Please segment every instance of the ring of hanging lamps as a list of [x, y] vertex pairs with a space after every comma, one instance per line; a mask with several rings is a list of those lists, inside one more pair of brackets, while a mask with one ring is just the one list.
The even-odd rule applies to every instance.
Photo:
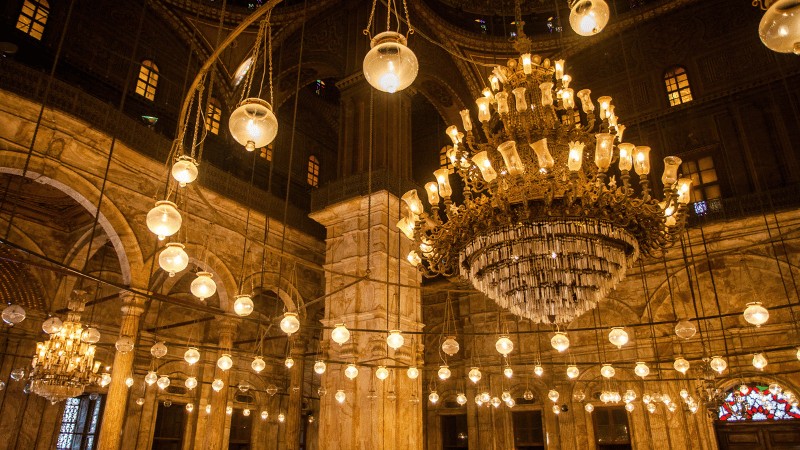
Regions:
[[378, 90], [389, 93], [393, 93], [405, 89], [415, 80], [419, 68], [418, 61], [413, 51], [407, 47], [407, 39], [401, 34], [390, 30], [376, 35], [370, 42], [371, 50], [366, 54], [362, 64], [364, 76], [368, 83]]
[[290, 369], [294, 366], [295, 363], [293, 358], [290, 356], [286, 358], [284, 363], [287, 368]]
[[218, 392], [222, 390], [224, 387], [224, 382], [220, 379], [215, 379], [212, 383], [212, 387], [214, 391]]
[[240, 294], [235, 297], [235, 299], [233, 307], [234, 311], [238, 316], [243, 317], [250, 315], [254, 309], [254, 304], [250, 295], [246, 294]]
[[569, 365], [566, 371], [568, 378], [573, 379], [574, 379], [578, 377], [580, 372], [576, 365]]
[[190, 286], [190, 290], [193, 295], [202, 301], [212, 296], [216, 293], [217, 287], [212, 278], [213, 274], [209, 272], [197, 272], [197, 276], [192, 282]]
[[479, 368], [477, 367], [472, 367], [468, 374], [468, 378], [474, 383], [478, 383], [481, 379], [482, 378], [482, 374]]
[[181, 155], [176, 160], [171, 169], [171, 176], [178, 182], [180, 187], [184, 187], [188, 184], [196, 180], [198, 176], [198, 165], [195, 159], [188, 155]]
[[634, 371], [635, 375], [640, 376], [638, 377], [644, 378], [649, 375], [650, 371], [649, 367], [643, 362], [637, 362], [634, 368]]
[[603, 0], [573, 0], [570, 13], [569, 20], [571, 28], [578, 34], [582, 36], [591, 36], [600, 32], [607, 25], [610, 15], [609, 5]]
[[359, 370], [358, 369], [356, 365], [352, 363], [351, 363], [346, 366], [344, 373], [347, 378], [351, 380], [355, 379], [358, 375]]
[[416, 366], [412, 366], [407, 369], [406, 373], [408, 378], [413, 380], [418, 378], [419, 376], [419, 370]]
[[184, 360], [188, 363], [186, 364], [192, 365], [198, 362], [200, 358], [200, 354], [197, 348], [191, 347], [185, 351], [184, 356]]
[[544, 372], [543, 368], [540, 364], [536, 364], [533, 371], [535, 375], [540, 377], [542, 376]]
[[769, 317], [769, 311], [765, 308], [764, 308], [760, 302], [752, 302], [748, 303], [743, 313], [744, 319], [749, 323], [758, 327], [759, 327], [768, 321]]
[[800, 4], [795, 0], [777, 0], [772, 3], [765, 13], [760, 22], [759, 27], [759, 35], [762, 42], [767, 48], [776, 52], [785, 53], [792, 53], [800, 55]]
[[763, 353], [756, 353], [753, 357], [752, 362], [753, 366], [758, 370], [762, 370], [767, 366], [768, 362], [767, 358], [766, 357]]
[[376, 378], [377, 378], [382, 381], [388, 378], [389, 374], [387, 367], [382, 365], [377, 368], [375, 372]]
[[685, 319], [678, 322], [675, 327], [675, 332], [677, 336], [685, 340], [689, 339], [695, 335], [697, 330], [693, 322]]
[[153, 371], [148, 371], [148, 372], [144, 378], [145, 383], [148, 385], [153, 385], [158, 379], [158, 378], [157, 374]]
[[556, 332], [551, 338], [551, 346], [560, 353], [568, 349], [570, 344], [569, 338], [567, 337], [566, 333], [562, 332]]
[[225, 353], [220, 356], [217, 361], [217, 367], [221, 369], [222, 371], [226, 371], [230, 369], [233, 365], [233, 361], [230, 354]]
[[451, 372], [448, 366], [446, 365], [441, 365], [437, 373], [439, 378], [442, 380], [446, 380], [450, 378], [451, 374]]
[[146, 224], [149, 230], [155, 234], [159, 240], [163, 240], [167, 237], [174, 235], [180, 228], [182, 224], [182, 218], [176, 204], [167, 200], [157, 201], [154, 207], [148, 213], [146, 217]]
[[350, 332], [344, 324], [337, 324], [331, 332], [331, 339], [338, 344], [341, 345], [347, 342], [350, 338]]
[[506, 356], [512, 352], [514, 348], [514, 344], [508, 336], [504, 335], [496, 340], [495, 348], [501, 355]]
[[613, 327], [609, 333], [608, 338], [610, 342], [618, 348], [620, 348], [628, 342], [629, 338], [628, 333], [621, 327]]
[[256, 356], [251, 363], [251, 368], [257, 373], [259, 373], [265, 369], [266, 365], [265, 361], [264, 360], [261, 356]]
[[191, 376], [193, 377], [187, 377], [187, 378], [184, 383], [185, 387], [190, 390], [194, 389], [198, 384], [196, 377]]
[[721, 374], [727, 367], [727, 363], [722, 357], [718, 356], [714, 356], [710, 361], [709, 366], [715, 371]]
[[405, 340], [400, 330], [391, 330], [388, 335], [386, 339], [387, 345], [394, 350], [401, 348], [404, 344]]
[[465, 394], [463, 393], [458, 393], [456, 397], [456, 401], [458, 404], [462, 406], [466, 404], [467, 402], [467, 398]]
[[509, 366], [505, 366], [503, 370], [503, 374], [509, 379], [513, 377], [513, 369]]
[[276, 137], [278, 130], [278, 123], [276, 117], [273, 112], [270, 103], [258, 98], [248, 98], [243, 100], [231, 114], [229, 121], [229, 129], [232, 137], [248, 151], [253, 151], [257, 148], [261, 148], [270, 144]]
[[321, 360], [319, 360], [315, 362], [313, 369], [316, 374], [321, 375], [325, 373], [327, 367], [325, 362]]
[[183, 244], [174, 242], [166, 243], [166, 247], [161, 252], [158, 259], [160, 268], [169, 274], [170, 277], [174, 277], [176, 273], [180, 272], [187, 268], [189, 261], [189, 257], [185, 250], [185, 246]]
[[454, 336], [448, 336], [442, 344], [441, 347], [442, 351], [449, 356], [453, 356], [459, 351], [460, 347], [459, 343], [457, 341]]
[[600, 372], [602, 376], [606, 378], [610, 378], [614, 377], [615, 373], [615, 370], [611, 364], [603, 364], [601, 369]]
[[280, 322], [280, 327], [282, 331], [288, 335], [295, 333], [300, 330], [300, 324], [297, 313], [291, 312], [285, 312], [284, 316]]
[[45, 320], [42, 324], [42, 330], [49, 335], [57, 333], [63, 328], [63, 322], [57, 317], [53, 316]]

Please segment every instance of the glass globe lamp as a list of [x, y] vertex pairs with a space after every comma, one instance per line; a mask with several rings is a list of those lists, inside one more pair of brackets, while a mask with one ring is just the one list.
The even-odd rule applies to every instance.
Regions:
[[122, 336], [115, 342], [115, 346], [116, 350], [122, 353], [127, 353], [133, 350], [134, 346], [134, 342], [132, 338], [127, 336]]
[[513, 377], [513, 370], [510, 366], [506, 366], [503, 370], [503, 374], [509, 379]]
[[478, 407], [482, 406], [484, 402], [481, 399], [481, 395], [479, 394], [478, 393], [475, 397], [475, 402]]
[[561, 411], [559, 406], [557, 405], [553, 405], [551, 409], [555, 415], [559, 415]]
[[157, 381], [157, 386], [161, 389], [163, 390], [167, 388], [170, 384], [170, 379], [166, 376], [161, 376]]
[[158, 379], [158, 378], [157, 374], [153, 371], [148, 371], [148, 372], [144, 378], [144, 381], [149, 385], [153, 385]]
[[404, 338], [400, 331], [401, 330], [391, 330], [388, 335], [386, 339], [387, 345], [394, 350], [401, 348], [404, 344]]
[[275, 385], [271, 384], [267, 387], [267, 391], [268, 395], [273, 396], [277, 393], [277, 388]]
[[294, 366], [295, 363], [293, 358], [291, 357], [287, 357], [284, 363], [287, 368], [290, 369]]
[[380, 366], [376, 369], [375, 373], [376, 377], [377, 378], [382, 381], [387, 379], [389, 375], [389, 373], [388, 369], [384, 366]]
[[229, 406], [226, 406], [226, 410], [225, 410], [227, 415], [231, 415], [233, 412], [233, 407], [231, 405], [227, 405]]
[[396, 32], [388, 31], [377, 34], [371, 41], [371, 49], [366, 55], [363, 62], [363, 70], [364, 76], [368, 83], [380, 91], [392, 93], [405, 89], [413, 82], [417, 75], [418, 69], [418, 62], [414, 53], [406, 46], [407, 42], [404, 36]]
[[578, 34], [582, 36], [592, 36], [602, 31], [609, 21], [610, 13], [608, 4], [603, 0], [576, 0], [572, 5], [569, 18], [571, 28]]
[[502, 336], [496, 341], [495, 348], [501, 355], [506, 356], [512, 352], [514, 347], [513, 343], [508, 336]]
[[125, 384], [128, 388], [132, 387], [135, 381], [132, 377], [127, 377], [125, 381]]
[[758, 370], [762, 370], [767, 366], [768, 362], [767, 358], [766, 357], [763, 353], [756, 353], [753, 357], [752, 362], [753, 366]]
[[697, 330], [693, 322], [692, 322], [685, 319], [680, 321], [676, 324], [675, 331], [676, 335], [681, 338], [685, 340], [689, 339], [694, 336]]
[[240, 317], [244, 317], [249, 315], [253, 312], [254, 308], [254, 304], [250, 295], [245, 294], [241, 294], [236, 296], [233, 308], [235, 313]]
[[270, 144], [276, 137], [278, 130], [278, 122], [272, 110], [272, 106], [267, 102], [258, 98], [247, 98], [241, 102], [231, 115], [229, 121], [229, 129], [232, 137], [248, 151], [253, 151], [257, 148], [261, 148]]
[[544, 371], [542, 366], [538, 364], [536, 364], [534, 368], [534, 373], [535, 375], [540, 377], [542, 376]]
[[93, 344], [97, 343], [100, 339], [101, 335], [98, 329], [93, 327], [88, 327], [82, 332], [81, 336], [81, 340], [86, 343]]
[[26, 314], [25, 309], [18, 305], [9, 305], [2, 310], [1, 316], [4, 322], [9, 325], [12, 326], [21, 322], [26, 318]]
[[150, 351], [152, 356], [158, 359], [166, 355], [168, 351], [167, 346], [163, 343], [165, 342], [157, 342], [151, 347]]
[[777, 0], [772, 3], [762, 18], [759, 27], [759, 35], [763, 44], [768, 48], [776, 52], [800, 54], [800, 3], [795, 0]]
[[42, 329], [45, 333], [50, 334], [54, 334], [59, 332], [63, 328], [63, 324], [61, 320], [57, 317], [53, 316], [45, 320], [42, 325]]
[[351, 363], [352, 364], [348, 364], [344, 372], [345, 376], [349, 379], [351, 380], [355, 379], [358, 375], [358, 369], [356, 365]]
[[331, 339], [338, 344], [341, 345], [347, 342], [350, 338], [350, 332], [344, 324], [337, 324], [331, 332]]
[[456, 397], [456, 402], [461, 406], [465, 405], [467, 403], [467, 399], [466, 395], [462, 393], [458, 393]]
[[581, 390], [577, 390], [573, 395], [573, 401], [578, 402], [582, 402], [584, 401], [586, 397], [585, 393]]
[[505, 401], [505, 403], [508, 408], [513, 408], [515, 405], [516, 407], [516, 402], [513, 398], [509, 398], [509, 399]]
[[346, 395], [344, 391], [345, 390], [338, 389], [334, 396], [337, 402], [342, 403], [346, 400]]
[[413, 366], [407, 369], [407, 374], [408, 378], [413, 380], [418, 378], [419, 376], [419, 370], [417, 367]]
[[503, 391], [501, 395], [501, 399], [503, 402], [507, 402], [510, 398], [511, 400], [511, 395], [509, 391]]
[[174, 235], [180, 228], [182, 224], [182, 218], [175, 203], [165, 200], [156, 202], [155, 207], [150, 210], [146, 217], [146, 225], [150, 231], [157, 235], [159, 240], [164, 240], [166, 237]]
[[218, 392], [222, 390], [224, 387], [224, 382], [220, 379], [215, 379], [212, 383], [212, 387], [214, 391]]
[[718, 356], [714, 356], [711, 360], [710, 363], [710, 367], [715, 371], [721, 374], [727, 367], [727, 362], [722, 358]]
[[769, 317], [769, 311], [762, 306], [760, 302], [754, 302], [748, 303], [743, 313], [744, 319], [749, 323], [758, 327], [762, 325], [768, 321]]
[[650, 403], [648, 404], [647, 404], [646, 408], [651, 414], [656, 412], [657, 407], [656, 403]]
[[613, 327], [609, 333], [608, 338], [610, 342], [618, 348], [620, 348], [628, 342], [629, 338], [628, 333], [621, 327]]
[[559, 394], [556, 390], [552, 389], [548, 391], [548, 397], [553, 403], [557, 402], [559, 398]]
[[192, 365], [198, 362], [200, 358], [200, 354], [197, 348], [191, 347], [185, 351], [184, 356], [184, 360], [188, 363], [186, 364]]
[[798, 348], [796, 353], [796, 357], [799, 361], [800, 359], [800, 348]]
[[570, 344], [569, 338], [567, 337], [566, 333], [562, 332], [556, 332], [551, 339], [551, 346], [559, 352], [562, 352], [568, 349]]
[[171, 242], [166, 244], [166, 247], [161, 252], [158, 259], [160, 268], [169, 274], [170, 277], [174, 277], [176, 273], [183, 271], [188, 266], [189, 258], [182, 243]]
[[611, 364], [603, 364], [601, 369], [600, 372], [602, 376], [606, 378], [610, 378], [614, 377], [615, 373], [615, 370]]
[[571, 365], [567, 367], [566, 373], [569, 379], [574, 379], [578, 377], [580, 372], [576, 365]]
[[632, 403], [626, 403], [625, 408], [626, 411], [630, 413], [634, 411], [635, 407], [636, 406]]
[[297, 314], [293, 312], [286, 312], [280, 323], [280, 327], [282, 331], [288, 335], [291, 335], [299, 331], [300, 327], [300, 323]]
[[266, 366], [265, 362], [261, 356], [256, 356], [251, 363], [251, 367], [254, 372], [259, 373], [264, 370]]
[[194, 404], [192, 403], [187, 403], [185, 407], [185, 408], [188, 413], [192, 413], [194, 409]]
[[458, 352], [460, 348], [459, 344], [453, 336], [449, 336], [442, 344], [441, 348], [443, 352], [449, 356], [453, 356]]
[[428, 397], [430, 402], [433, 404], [436, 404], [440, 398], [437, 392], [435, 390], [431, 392]]
[[233, 362], [230, 354], [222, 354], [218, 359], [217, 363], [217, 367], [224, 371], [228, 370], [233, 366]]
[[643, 362], [637, 362], [634, 368], [634, 373], [638, 376], [642, 378], [644, 378], [649, 375], [650, 371], [649, 367]]
[[325, 373], [326, 369], [326, 364], [323, 360], [320, 360], [316, 361], [313, 368], [315, 373], [319, 375], [321, 375]]
[[496, 397], [492, 397], [490, 402], [492, 406], [496, 408], [499, 407], [502, 402], [500, 398], [495, 396]]
[[191, 282], [190, 290], [193, 295], [202, 301], [214, 295], [217, 289], [216, 284], [212, 278], [213, 274], [209, 272], [197, 272], [197, 278]]
[[584, 410], [588, 413], [592, 413], [594, 411], [594, 407], [592, 403], [588, 403], [584, 406]]
[[674, 361], [673, 366], [675, 370], [683, 374], [686, 374], [690, 367], [690, 365], [688, 361], [682, 357], [679, 357]]
[[198, 173], [197, 163], [194, 158], [188, 155], [180, 155], [173, 165], [171, 171], [173, 178], [178, 182], [180, 187], [184, 187], [197, 179]]
[[285, 415], [283, 413], [279, 413], [278, 417], [278, 421], [281, 423], [283, 423], [285, 420]]
[[101, 387], [105, 387], [109, 385], [111, 382], [111, 375], [108, 373], [102, 373], [100, 379], [99, 384]]
[[451, 372], [448, 366], [446, 365], [442, 365], [438, 371], [438, 377], [442, 380], [447, 380], [451, 376]]
[[184, 383], [185, 387], [190, 390], [192, 390], [197, 387], [198, 383], [196, 377], [187, 377], [187, 378]]
[[145, 402], [145, 399], [140, 397], [136, 399], [136, 403], [138, 406], [142, 406]]
[[623, 400], [627, 403], [629, 403], [635, 400], [637, 396], [636, 392], [631, 389], [629, 389], [624, 393], [623, 398]]
[[263, 412], [262, 410], [260, 415], [262, 420], [267, 420], [269, 416], [269, 415], [268, 411], [264, 410]]
[[529, 389], [526, 389], [523, 394], [523, 398], [527, 401], [529, 401], [533, 400], [534, 396], [533, 392]]
[[474, 383], [478, 383], [481, 379], [482, 378], [482, 374], [479, 368], [477, 367], [472, 367], [468, 374], [468, 378]]
[[480, 394], [481, 400], [484, 403], [488, 403], [491, 401], [491, 397], [489, 393], [484, 391]]

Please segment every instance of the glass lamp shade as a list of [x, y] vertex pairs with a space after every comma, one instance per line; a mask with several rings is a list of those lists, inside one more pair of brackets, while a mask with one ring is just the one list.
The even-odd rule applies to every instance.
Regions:
[[92, 327], [88, 327], [82, 332], [81, 336], [81, 340], [86, 343], [93, 344], [97, 343], [100, 339], [101, 335], [98, 329]]
[[796, 357], [799, 361], [800, 359], [800, 348], [798, 348], [796, 353]]
[[404, 338], [400, 331], [401, 330], [391, 330], [389, 334], [386, 339], [387, 345], [394, 350], [401, 348], [404, 344]]
[[512, 176], [524, 174], [525, 168], [517, 150], [516, 141], [510, 140], [502, 143], [496, 148], [500, 152], [505, 164], [508, 174]]
[[300, 329], [300, 324], [297, 313], [291, 312], [286, 312], [283, 318], [280, 323], [280, 327], [282, 331], [288, 335], [290, 335], [296, 332]]
[[567, 333], [561, 332], [556, 332], [551, 339], [551, 346], [559, 352], [562, 352], [568, 349], [570, 344], [569, 339], [566, 334]]
[[472, 367], [468, 374], [468, 378], [474, 383], [478, 383], [481, 379], [482, 378], [482, 374], [479, 368], [475, 367]]
[[438, 182], [430, 182], [425, 185], [429, 203], [433, 206], [438, 205], [440, 200], [438, 190]]
[[317, 360], [319, 361], [316, 361], [313, 368], [315, 373], [319, 375], [324, 374], [326, 370], [327, 367], [325, 362], [321, 360]]
[[523, 398], [527, 401], [529, 401], [533, 400], [534, 396], [533, 392], [529, 389], [526, 389], [523, 394]]
[[45, 333], [50, 334], [54, 334], [59, 332], [63, 328], [63, 324], [61, 320], [57, 317], [53, 316], [45, 320], [42, 325], [42, 329]]
[[148, 372], [144, 378], [145, 383], [149, 385], [153, 385], [158, 379], [158, 378], [157, 374], [153, 371], [148, 371]]
[[157, 384], [157, 386], [161, 389], [163, 390], [167, 388], [170, 384], [170, 379], [166, 376], [162, 376], [158, 379]]
[[251, 363], [251, 367], [254, 372], [259, 373], [265, 369], [266, 365], [266, 364], [262, 357], [258, 356], [256, 356]]
[[583, 157], [583, 151], [585, 147], [585, 144], [581, 142], [569, 142], [569, 154], [567, 162], [568, 169], [572, 172], [576, 172], [580, 170], [582, 165]]
[[634, 368], [634, 373], [638, 376], [642, 378], [644, 378], [649, 375], [650, 371], [649, 367], [643, 362], [637, 362]]
[[436, 391], [432, 391], [428, 396], [429, 400], [432, 404], [436, 404], [440, 398], [437, 392]]
[[633, 412], [635, 408], [635, 405], [632, 403], [627, 403], [625, 406], [625, 410], [628, 412]]
[[162, 240], [166, 237], [171, 236], [179, 230], [182, 224], [182, 218], [175, 203], [165, 200], [156, 202], [155, 207], [150, 210], [146, 217], [146, 223], [149, 230], [158, 236], [158, 240]]
[[442, 344], [441, 348], [443, 352], [449, 356], [453, 356], [458, 352], [460, 348], [459, 344], [453, 336], [449, 336]]
[[476, 104], [478, 108], [478, 118], [480, 122], [485, 123], [489, 121], [491, 117], [490, 104], [491, 106], [491, 98], [483, 96], [476, 99]]
[[480, 395], [481, 401], [484, 403], [488, 403], [491, 401], [491, 397], [489, 393], [484, 391]]
[[769, 317], [769, 311], [762, 306], [760, 302], [754, 302], [748, 303], [743, 313], [744, 319], [749, 323], [758, 327], [762, 325], [768, 321]]
[[268, 411], [264, 410], [260, 412], [260, 415], [262, 420], [267, 420], [269, 416], [269, 415]]
[[377, 378], [382, 381], [387, 379], [389, 375], [389, 373], [388, 369], [384, 366], [380, 366], [376, 369], [375, 373], [376, 377]]
[[534, 374], [541, 377], [543, 374], [543, 368], [541, 365], [537, 364], [534, 368]]
[[133, 350], [134, 347], [134, 343], [133, 339], [127, 336], [122, 336], [116, 341], [115, 346], [116, 350], [122, 353], [127, 353]]
[[621, 327], [615, 327], [611, 329], [608, 337], [609, 341], [618, 348], [620, 348], [628, 342], [629, 338], [627, 332]]
[[635, 146], [629, 143], [621, 143], [618, 145], [619, 155], [619, 167], [620, 171], [630, 171], [632, 168], [632, 157]]
[[449, 182], [449, 170], [445, 167], [437, 170], [433, 173], [437, 181], [439, 194], [446, 199], [452, 195], [452, 187]]
[[188, 254], [184, 251], [185, 246], [179, 243], [171, 242], [166, 244], [166, 246], [159, 255], [159, 266], [172, 277], [177, 273], [183, 271], [188, 266], [189, 260]]
[[188, 413], [192, 413], [194, 409], [194, 404], [192, 403], [187, 403], [185, 406], [185, 408]]
[[715, 371], [721, 374], [727, 367], [727, 362], [722, 358], [718, 356], [714, 356], [711, 360], [710, 363], [710, 367]]
[[491, 405], [496, 408], [499, 407], [502, 402], [500, 398], [495, 396], [496, 397], [492, 397], [490, 401]]
[[677, 336], [683, 339], [689, 339], [694, 336], [697, 330], [693, 322], [684, 319], [678, 322], [675, 328], [675, 332]]
[[458, 393], [456, 397], [456, 401], [458, 404], [462, 406], [466, 404], [467, 403], [467, 399], [466, 395], [462, 393]]
[[224, 387], [224, 382], [220, 379], [215, 379], [212, 383], [212, 387], [214, 391], [218, 392], [222, 390]]
[[692, 180], [689, 178], [681, 178], [677, 181], [678, 185], [677, 190], [678, 196], [677, 200], [679, 204], [688, 204], [691, 199], [691, 188]]
[[565, 109], [574, 109], [575, 107], [574, 92], [572, 88], [566, 88], [561, 91], [562, 104]]
[[108, 373], [102, 373], [100, 379], [98, 383], [101, 387], [104, 387], [108, 386], [111, 382], [111, 375]]
[[559, 398], [559, 394], [557, 390], [551, 389], [548, 393], [548, 397], [553, 403], [557, 402]]
[[463, 127], [465, 131], [471, 131], [472, 129], [472, 123], [469, 109], [464, 109], [459, 112], [461, 116], [462, 120]]
[[125, 381], [125, 385], [130, 388], [131, 387], [132, 387], [135, 381], [132, 377], [127, 377]]
[[408, 378], [413, 380], [418, 378], [419, 376], [419, 370], [417, 367], [413, 366], [408, 368], [406, 372]]
[[766, 357], [763, 353], [756, 353], [753, 357], [752, 362], [753, 366], [758, 370], [762, 370], [767, 366], [768, 362], [767, 358]]
[[191, 390], [195, 388], [198, 384], [196, 377], [189, 377], [185, 380], [184, 384], [187, 389]]
[[583, 112], [587, 114], [594, 111], [594, 105], [591, 99], [591, 90], [587, 89], [583, 89], [577, 92], [577, 97], [580, 99]]
[[664, 171], [661, 180], [666, 189], [670, 187], [677, 182], [678, 178], [678, 170], [682, 161], [679, 157], [675, 156], [668, 156], [663, 159], [664, 165]]
[[405, 89], [414, 81], [418, 72], [418, 62], [414, 53], [406, 46], [407, 42], [404, 36], [396, 32], [388, 31], [377, 34], [371, 41], [371, 49], [364, 58], [363, 65], [364, 76], [368, 83], [380, 91], [392, 93]]
[[623, 396], [623, 400], [627, 403], [629, 403], [635, 400], [637, 396], [636, 392], [630, 389], [628, 389]]
[[505, 377], [510, 379], [511, 378], [513, 377], [513, 370], [510, 366], [506, 366], [503, 370], [503, 373]]
[[157, 342], [151, 347], [150, 351], [152, 356], [158, 359], [166, 355], [168, 351], [167, 346], [163, 343], [165, 342]]
[[512, 352], [514, 347], [513, 343], [508, 336], [502, 336], [496, 341], [495, 348], [501, 355], [506, 356]]
[[136, 403], [138, 406], [142, 406], [145, 402], [145, 399], [141, 397], [140, 397], [136, 399]]
[[552, 169], [554, 165], [554, 160], [548, 148], [547, 140], [548, 139], [544, 138], [529, 145], [536, 155], [539, 168], [540, 172], [546, 172]]
[[190, 289], [191, 293], [201, 301], [214, 295], [217, 288], [215, 283], [212, 278], [213, 274], [209, 272], [197, 272], [197, 278], [191, 282]]
[[594, 411], [594, 407], [592, 403], [588, 403], [584, 406], [584, 410], [588, 413], [592, 413]]
[[650, 170], [650, 161], [649, 157], [650, 147], [646, 146], [636, 146], [634, 149], [633, 159], [633, 163], [634, 169], [637, 174], [641, 176], [649, 174]]
[[[424, 212], [422, 203], [415, 188], [406, 192], [402, 197], [402, 199], [407, 206], [409, 211], [414, 215], [417, 216]], [[454, 129], [456, 128], [453, 126], [451, 127]]]
[[495, 99], [497, 103], [497, 112], [500, 114], [506, 114], [509, 112], [508, 97], [508, 93], [504, 92], [500, 92], [495, 95]]
[[512, 90], [513, 95], [514, 93], [515, 103], [515, 107], [518, 112], [525, 112], [528, 108], [527, 101], [525, 97], [526, 87], [518, 87]]
[[775, 52], [800, 54], [800, 3], [796, 0], [777, 0], [771, 5], [762, 18], [759, 27], [759, 35], [764, 45]]
[[609, 133], [596, 133], [595, 159], [595, 163], [598, 168], [599, 169], [604, 172], [608, 170], [613, 156], [613, 144], [615, 137]]
[[285, 420], [285, 415], [283, 413], [279, 413], [278, 417], [278, 421], [281, 423], [283, 423]]
[[346, 395], [344, 391], [340, 389], [335, 393], [334, 398], [335, 398], [337, 402], [342, 403], [346, 400]]
[[646, 408], [651, 414], [656, 412], [657, 408], [657, 407], [656, 403], [651, 403], [647, 404]]
[[267, 391], [268, 395], [273, 396], [277, 393], [277, 388], [275, 385], [271, 384], [267, 387]]
[[511, 400], [511, 395], [509, 391], [503, 391], [501, 395], [501, 399], [503, 402], [507, 402], [510, 398]]
[[473, 156], [472, 159], [473, 161], [480, 171], [483, 178], [487, 183], [491, 183], [493, 181], [497, 178], [497, 173], [492, 166], [490, 161], [488, 157], [487, 151], [481, 151]]
[[414, 267], [417, 267], [422, 262], [421, 257], [415, 252], [417, 251], [410, 251], [406, 258], [409, 263]]
[[233, 308], [235, 313], [240, 317], [244, 317], [249, 315], [253, 312], [254, 308], [254, 304], [250, 295], [245, 294], [241, 294], [236, 296]]
[[614, 377], [615, 373], [615, 370], [611, 364], [603, 364], [601, 369], [600, 372], [602, 376], [606, 378], [610, 378]]
[[197, 348], [191, 347], [185, 351], [184, 355], [184, 359], [190, 366], [198, 362], [200, 358], [200, 354]]
[[451, 372], [448, 366], [446, 365], [442, 365], [438, 371], [438, 377], [442, 380], [447, 380], [451, 376]]
[[600, 32], [607, 25], [610, 15], [608, 4], [603, 0], [576, 0], [571, 9], [569, 19], [571, 28], [578, 34], [582, 36], [591, 36]]
[[352, 364], [348, 364], [344, 372], [344, 373], [347, 378], [351, 380], [355, 379], [358, 375], [359, 370], [358, 369], [356, 365], [351, 363]]
[[338, 344], [341, 345], [348, 341], [350, 338], [350, 333], [344, 324], [337, 324], [331, 332], [331, 339]]
[[566, 373], [569, 379], [574, 379], [578, 377], [580, 372], [576, 365], [569, 365], [567, 369]]
[[171, 173], [174, 179], [178, 182], [180, 187], [184, 187], [197, 179], [198, 173], [197, 162], [191, 156], [185, 155], [180, 155], [172, 166]]
[[552, 89], [554, 85], [552, 82], [542, 82], [539, 86], [541, 93], [541, 103], [543, 107], [553, 106], [553, 96]]
[[292, 357], [287, 357], [284, 363], [287, 368], [291, 369], [294, 365], [295, 363]]
[[553, 405], [551, 409], [552, 411], [555, 415], [559, 415], [561, 411], [560, 407], [557, 405]]
[[217, 368], [218, 366], [221, 370], [226, 371], [230, 369], [233, 365], [233, 361], [230, 354], [222, 354], [218, 359], [217, 364]]
[[272, 110], [272, 106], [267, 102], [258, 98], [247, 98], [241, 102], [238, 106], [232, 113], [229, 120], [229, 129], [232, 137], [248, 151], [253, 151], [257, 148], [261, 148], [270, 144], [276, 137], [278, 130], [278, 122]]

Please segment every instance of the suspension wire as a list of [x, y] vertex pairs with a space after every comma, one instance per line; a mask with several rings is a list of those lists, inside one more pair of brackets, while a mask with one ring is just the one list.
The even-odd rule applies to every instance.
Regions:
[[[666, 281], [670, 298], [670, 303], [672, 310], [673, 316], [675, 321], [678, 322], [678, 317], [676, 313], [675, 304], [675, 297], [672, 289], [671, 280], [666, 260], [666, 253], [662, 254], [662, 259]], [[679, 347], [682, 355], [684, 349], [682, 340], [679, 341]]]
[[[711, 257], [708, 250], [707, 242], [705, 237], [703, 225], [700, 224], [699, 228], [707, 266], [712, 287], [714, 300], [719, 314], [722, 314], [722, 312], [717, 290], [716, 283], [711, 262]], [[727, 340], [725, 337], [725, 329], [722, 317], [719, 317], [720, 330], [725, 351], [726, 355], [729, 352]]]
[[[701, 292], [698, 280], [695, 275], [695, 281], [697, 285], [697, 291], [696, 295], [692, 280], [693, 278], [691, 269], [694, 268], [694, 258], [693, 251], [691, 255], [692, 263], [689, 262], [689, 255], [687, 252], [687, 244], [691, 246], [688, 229], [681, 237], [681, 246], [687, 278], [688, 285], [691, 295], [695, 317], [697, 324], [697, 329], [702, 346], [704, 356], [709, 356], [705, 353], [708, 349], [705, 344], [707, 336], [709, 345], [712, 343], [707, 321], [700, 321], [701, 314], [698, 308], [698, 301], [697, 297], [700, 297], [700, 307], [703, 313], [702, 315], [705, 316], [705, 309], [702, 301]], [[705, 325], [705, 332], [702, 330]], [[683, 240], [685, 235], [686, 241]]]
[[[784, 277], [775, 243], [767, 217], [765, 212], [763, 216], [772, 250], [786, 296], [786, 302], [789, 308], [791, 319], [796, 334], [800, 336], [800, 330], [792, 301], [791, 302], [790, 293], [786, 281]], [[770, 204], [777, 229], [777, 233], [786, 258], [786, 262], [793, 285], [795, 289], [795, 295], [797, 295], [797, 285], [792, 268], [792, 265], [788, 258], [788, 254], [777, 215], [770, 199]]]
[[247, 209], [244, 234], [242, 256], [240, 271], [240, 277], [237, 294], [243, 294], [244, 282], [246, 277], [245, 272], [245, 262], [249, 259], [247, 256], [247, 250], [250, 220], [252, 208], [250, 208], [250, 198], [255, 176], [256, 160], [257, 157], [255, 152], [251, 152], [252, 161], [250, 182], [246, 192], [246, 199], [245, 204], [248, 205]]

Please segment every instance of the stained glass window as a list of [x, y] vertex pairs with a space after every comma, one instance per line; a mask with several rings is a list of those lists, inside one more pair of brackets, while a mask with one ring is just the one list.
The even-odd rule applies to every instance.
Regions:
[[800, 409], [789, 404], [781, 392], [777, 394], [770, 392], [768, 387], [759, 385], [751, 386], [743, 385], [729, 392], [718, 412], [719, 420], [732, 422], [747, 421], [787, 420], [800, 418]]
[[92, 394], [68, 399], [67, 398], [57, 440], [56, 450], [93, 450], [96, 446], [97, 435], [99, 431], [101, 416], [103, 397], [96, 394]]

